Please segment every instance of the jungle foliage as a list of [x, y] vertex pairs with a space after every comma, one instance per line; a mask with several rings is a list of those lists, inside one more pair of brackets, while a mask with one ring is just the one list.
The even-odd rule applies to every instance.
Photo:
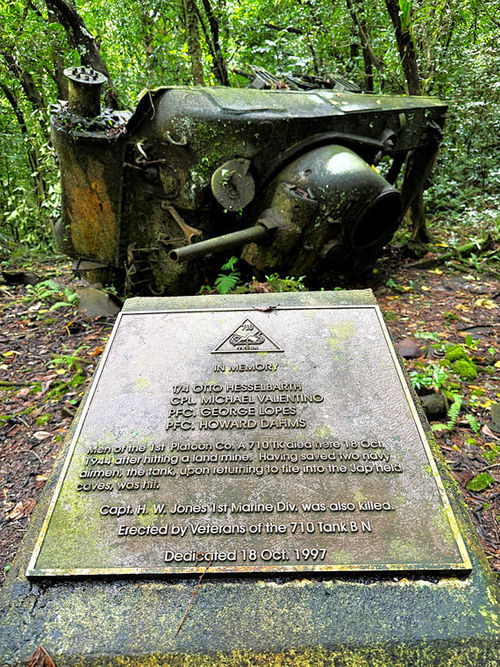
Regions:
[[299, 72], [325, 77], [331, 74], [343, 75], [373, 93], [437, 95], [448, 102], [450, 109], [443, 149], [426, 200], [427, 210], [439, 218], [440, 211], [450, 211], [463, 216], [472, 215], [471, 202], [475, 201], [481, 224], [494, 227], [500, 198], [500, 116], [498, 112], [500, 97], [500, 1], [485, 0], [247, 0], [127, 0], [0, 0], [0, 241], [15, 240], [37, 249], [51, 246], [51, 222], [58, 216], [59, 198], [57, 169], [48, 134], [48, 105], [67, 96], [62, 70], [69, 65], [87, 64], [108, 74], [110, 84], [105, 98], [108, 105], [132, 108], [142, 88], [180, 84], [247, 86], [247, 80], [236, 72], [253, 63], [274, 73]]

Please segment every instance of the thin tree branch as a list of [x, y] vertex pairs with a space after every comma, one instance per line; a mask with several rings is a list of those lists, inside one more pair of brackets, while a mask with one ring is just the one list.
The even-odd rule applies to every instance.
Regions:
[[352, 19], [358, 30], [361, 38], [363, 48], [366, 50], [372, 63], [379, 71], [383, 70], [385, 63], [383, 59], [376, 56], [372, 48], [365, 30], [356, 12], [351, 0], [345, 0]]
[[226, 64], [222, 52], [219, 39], [219, 23], [214, 13], [209, 0], [202, 0], [203, 5], [208, 21], [212, 38], [213, 47], [215, 55], [215, 68], [214, 73], [219, 83], [225, 86], [229, 86], [229, 81]]
[[484, 0], [478, 0], [482, 6], [486, 15], [487, 15], [490, 20], [495, 26], [500, 28], [500, 21], [495, 20], [495, 18], [489, 13], [488, 9]]

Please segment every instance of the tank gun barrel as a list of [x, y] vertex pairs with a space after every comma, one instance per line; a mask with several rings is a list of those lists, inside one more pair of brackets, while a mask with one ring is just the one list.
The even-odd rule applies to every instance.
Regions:
[[272, 228], [264, 226], [264, 224], [257, 223], [257, 224], [249, 228], [237, 231], [171, 250], [168, 257], [174, 262], [179, 262], [196, 259], [212, 253], [219, 252], [243, 245], [261, 240], [270, 234]]

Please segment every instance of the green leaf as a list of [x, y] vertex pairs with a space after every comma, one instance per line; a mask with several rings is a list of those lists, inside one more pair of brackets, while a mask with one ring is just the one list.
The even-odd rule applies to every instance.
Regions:
[[237, 284], [239, 280], [239, 273], [234, 272], [228, 275], [224, 274], [220, 274], [215, 281], [215, 287], [220, 294], [226, 294], [234, 288]]
[[432, 340], [436, 342], [440, 342], [440, 338], [438, 334], [434, 332], [433, 332], [418, 331], [414, 333], [415, 338], [423, 339]]
[[226, 263], [221, 266], [221, 270], [224, 271], [233, 271], [238, 261], [238, 258], [232, 255]]
[[446, 425], [442, 423], [436, 423], [431, 425], [431, 430], [435, 432], [437, 431], [448, 430]]
[[409, 29], [411, 20], [411, 0], [399, 0], [399, 4], [401, 25], [402, 30], [404, 31]]
[[456, 394], [454, 397], [453, 403], [450, 407], [447, 414], [449, 420], [446, 426], [448, 430], [452, 430], [454, 426], [460, 412], [462, 404], [462, 396]]
[[482, 472], [477, 475], [470, 480], [466, 485], [467, 490], [474, 491], [482, 491], [490, 487], [495, 481], [493, 477], [487, 472]]
[[55, 303], [49, 308], [49, 311], [52, 311], [62, 307], [71, 307], [72, 305], [71, 303], [63, 301], [59, 301]]
[[426, 365], [420, 364], [421, 370], [415, 370], [409, 372], [410, 379], [415, 389], [419, 389], [423, 387], [437, 391], [440, 391], [447, 384], [449, 377], [447, 369], [441, 366], [433, 364], [428, 364]]
[[478, 435], [480, 432], [481, 426], [477, 419], [473, 414], [469, 413], [468, 412], [465, 416], [465, 417], [469, 425], [475, 434]]

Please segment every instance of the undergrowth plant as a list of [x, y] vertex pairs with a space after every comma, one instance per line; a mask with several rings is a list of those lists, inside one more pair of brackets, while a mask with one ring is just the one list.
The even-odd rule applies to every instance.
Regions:
[[417, 392], [422, 389], [432, 390], [438, 392], [445, 388], [450, 378], [449, 371], [444, 367], [438, 364], [429, 364], [417, 363], [418, 368], [420, 369], [409, 372], [409, 376], [413, 386]]
[[58, 381], [52, 384], [46, 395], [47, 400], [54, 399], [59, 400], [61, 396], [70, 391], [78, 389], [85, 383], [87, 376], [83, 365], [89, 363], [85, 358], [78, 356], [81, 350], [85, 349], [85, 346], [81, 346], [72, 352], [68, 350], [66, 353], [54, 355], [51, 361], [49, 362], [50, 366], [57, 368], [56, 373], [63, 375], [70, 373], [71, 375], [68, 379], [62, 378]]
[[221, 272], [216, 279], [214, 284], [215, 288], [219, 294], [227, 294], [236, 287], [240, 280], [240, 273], [235, 269], [238, 261], [237, 257], [232, 256], [228, 261], [221, 266]]
[[[431, 426], [433, 431], [452, 431], [465, 405], [464, 397], [460, 391], [460, 381], [469, 381], [477, 378], [478, 370], [470, 355], [476, 350], [478, 342], [468, 334], [463, 344], [448, 345], [440, 342], [439, 336], [435, 333], [423, 332], [417, 332], [415, 336], [431, 343], [431, 347], [445, 356], [437, 363], [416, 363], [417, 369], [409, 371], [409, 376], [413, 386], [417, 392], [433, 392], [442, 394], [448, 402], [447, 423], [436, 423]], [[480, 434], [481, 426], [473, 412], [467, 411], [464, 416], [467, 423], [475, 435]], [[469, 408], [474, 409], [475, 405], [475, 395], [473, 393]]]
[[448, 410], [447, 414], [448, 420], [446, 424], [440, 423], [433, 424], [430, 428], [434, 431], [446, 430], [450, 431], [454, 428], [462, 407], [463, 397], [457, 393], [453, 398], [453, 401]]
[[274, 273], [266, 277], [267, 285], [274, 292], [287, 292], [304, 291], [307, 289], [304, 283], [305, 276], [301, 276], [297, 278], [292, 276], [280, 277], [279, 273]]
[[88, 346], [81, 346], [74, 351], [63, 354], [55, 354], [51, 362], [55, 366], [59, 366], [63, 365], [66, 366], [66, 369], [69, 373], [73, 370], [78, 371], [77, 372], [82, 370], [82, 364], [88, 363], [88, 361], [82, 357], [78, 356], [81, 350], [85, 349]]
[[468, 413], [464, 416], [475, 435], [479, 435], [481, 428], [481, 426], [476, 417], [472, 413]]
[[33, 304], [39, 302], [50, 304], [49, 310], [54, 310], [63, 307], [74, 307], [78, 302], [79, 298], [77, 293], [67, 287], [63, 287], [55, 280], [49, 279], [40, 282], [34, 285], [26, 285], [26, 294], [22, 299], [23, 303]]

